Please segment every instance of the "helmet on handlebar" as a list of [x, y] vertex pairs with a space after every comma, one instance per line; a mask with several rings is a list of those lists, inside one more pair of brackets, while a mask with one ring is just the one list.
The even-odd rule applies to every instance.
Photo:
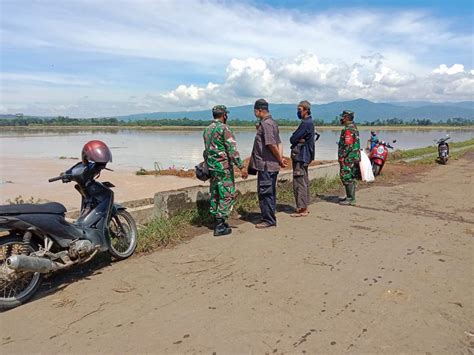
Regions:
[[110, 150], [107, 145], [103, 142], [98, 140], [92, 140], [85, 144], [83, 148], [81, 153], [82, 161], [85, 163], [89, 162], [89, 161], [97, 163], [101, 163], [105, 164], [112, 161], [112, 154]]

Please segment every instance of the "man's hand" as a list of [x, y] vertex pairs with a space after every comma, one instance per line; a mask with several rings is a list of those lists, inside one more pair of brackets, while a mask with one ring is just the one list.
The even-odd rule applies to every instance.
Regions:
[[289, 165], [288, 164], [287, 162], [283, 157], [279, 163], [280, 167], [285, 168]]
[[287, 166], [287, 162], [284, 160], [283, 155], [283, 149], [282, 144], [276, 145], [272, 145], [270, 144], [266, 146], [270, 149], [270, 150], [275, 158], [279, 163], [280, 167], [285, 167]]
[[304, 140], [303, 138], [299, 140], [299, 143], [305, 143], [305, 138]]
[[244, 179], [244, 180], [248, 178], [248, 172], [247, 168], [243, 167], [241, 170], [240, 168], [242, 179]]

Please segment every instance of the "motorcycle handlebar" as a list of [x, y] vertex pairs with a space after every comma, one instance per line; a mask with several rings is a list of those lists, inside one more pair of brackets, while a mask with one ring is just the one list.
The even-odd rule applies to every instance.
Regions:
[[447, 138], [442, 138], [438, 140], [435, 140], [435, 144], [440, 144], [445, 142], [451, 138], [452, 137], [445, 137]]
[[51, 178], [47, 181], [52, 182], [54, 182], [60, 180], [62, 180], [63, 183], [66, 183], [71, 182], [71, 176], [65, 173], [61, 173], [59, 176], [52, 178]]
[[58, 176], [53, 178], [48, 179], [48, 182], [54, 182], [62, 179], [62, 176]]

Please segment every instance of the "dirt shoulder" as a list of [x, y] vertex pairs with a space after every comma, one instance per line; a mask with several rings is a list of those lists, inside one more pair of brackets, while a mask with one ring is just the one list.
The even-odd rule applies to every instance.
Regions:
[[349, 351], [361, 353], [473, 353], [474, 314], [473, 293], [474, 211], [473, 206], [474, 154], [470, 153], [462, 159], [432, 168], [406, 166], [400, 181], [396, 183], [392, 175], [401, 171], [387, 165], [386, 179], [358, 192], [358, 207], [344, 207], [334, 203], [335, 194], [322, 195], [320, 201], [312, 205], [310, 217], [296, 220], [285, 213], [278, 213], [278, 229], [256, 230], [250, 222], [238, 225], [231, 237], [217, 239], [207, 233], [179, 246], [104, 267], [88, 277], [75, 275], [76, 282], [64, 283], [55, 291], [18, 308], [0, 315], [1, 347], [3, 353], [59, 352], [64, 353], [214, 353], [339, 353]]

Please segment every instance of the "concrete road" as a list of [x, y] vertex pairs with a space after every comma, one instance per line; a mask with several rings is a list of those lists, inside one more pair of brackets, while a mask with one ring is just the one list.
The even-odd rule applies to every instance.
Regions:
[[405, 179], [402, 183], [383, 186], [379, 184], [359, 192], [357, 207], [338, 206], [331, 195], [311, 206], [311, 214], [308, 218], [294, 219], [283, 213], [278, 214], [279, 225], [277, 229], [257, 230], [249, 223], [238, 225], [231, 237], [216, 239], [210, 233], [173, 248], [108, 266], [85, 278], [81, 278], [50, 294], [45, 294], [25, 305], [0, 315], [1, 352], [5, 354], [18, 353], [240, 353], [373, 353], [472, 354], [474, 350], [474, 188], [474, 156], [472, 152], [464, 158]]

